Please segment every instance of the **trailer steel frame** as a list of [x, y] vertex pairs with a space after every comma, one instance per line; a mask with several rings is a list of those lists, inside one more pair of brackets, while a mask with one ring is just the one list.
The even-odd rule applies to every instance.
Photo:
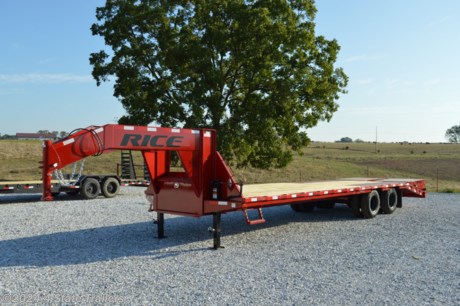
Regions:
[[[134, 150], [141, 151], [146, 166], [150, 175], [151, 181], [145, 192], [150, 204], [149, 210], [157, 213], [157, 238], [164, 238], [164, 214], [169, 214], [199, 217], [207, 215], [213, 215], [213, 225], [210, 229], [213, 234], [213, 249], [221, 248], [221, 214], [236, 211], [242, 211], [248, 224], [260, 224], [265, 222], [262, 212], [262, 208], [279, 205], [313, 205], [321, 201], [337, 202], [346, 204], [357, 203], [362, 206], [367, 205], [363, 199], [370, 194], [385, 195], [392, 190], [396, 191], [398, 196], [394, 205], [401, 207], [403, 197], [426, 197], [425, 181], [421, 179], [385, 179], [353, 178], [321, 182], [248, 185], [243, 186], [236, 181], [231, 171], [216, 148], [216, 131], [209, 129], [189, 129], [108, 124], [103, 126], [92, 126], [78, 131], [56, 142], [45, 141], [43, 150], [42, 173], [43, 192], [42, 199], [47, 202], [53, 199], [53, 185], [51, 179], [53, 171], [92, 155], [97, 155], [116, 150]], [[176, 151], [184, 168], [183, 172], [173, 171], [171, 167], [171, 154]], [[251, 220], [248, 215], [248, 210], [257, 210], [257, 218]], [[359, 206], [355, 213], [360, 214]]]

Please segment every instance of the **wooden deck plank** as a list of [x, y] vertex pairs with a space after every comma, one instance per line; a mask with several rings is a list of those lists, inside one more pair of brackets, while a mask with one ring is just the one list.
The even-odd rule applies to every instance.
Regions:
[[273, 196], [287, 194], [292, 194], [309, 192], [313, 192], [333, 190], [355, 188], [359, 188], [364, 186], [368, 186], [405, 183], [410, 183], [418, 180], [414, 179], [403, 179], [399, 178], [393, 179], [379, 179], [351, 178], [347, 179], [315, 182], [295, 183], [278, 183], [258, 184], [244, 185], [243, 190], [243, 197], [247, 198], [251, 197], [266, 196]]
[[367, 183], [375, 183], [370, 181], [339, 181], [327, 181], [317, 182], [295, 183], [274, 183], [264, 184], [244, 185], [243, 190], [243, 197], [271, 196], [286, 194], [292, 194], [306, 192], [312, 192], [330, 190], [337, 189], [352, 188], [356, 188], [363, 185]]

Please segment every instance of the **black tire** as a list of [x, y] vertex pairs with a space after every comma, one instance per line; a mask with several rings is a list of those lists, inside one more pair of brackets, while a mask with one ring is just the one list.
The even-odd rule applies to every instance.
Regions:
[[372, 190], [370, 193], [362, 195], [361, 198], [361, 209], [362, 213], [365, 218], [373, 218], [379, 213], [380, 209], [380, 199], [379, 194], [377, 190]]
[[320, 209], [333, 209], [334, 205], [335, 207], [335, 202], [331, 201], [321, 201], [316, 204], [316, 207]]
[[398, 195], [395, 189], [394, 188], [387, 191], [382, 192], [380, 198], [381, 196], [381, 209], [384, 214], [392, 214], [396, 209], [398, 205]]
[[120, 188], [120, 184], [118, 180], [117, 179], [113, 177], [110, 177], [105, 180], [104, 181], [102, 186], [101, 191], [104, 197], [108, 198], [112, 198], [116, 196], [119, 192]]
[[311, 212], [313, 211], [315, 206], [312, 204], [298, 203], [296, 204], [292, 204], [290, 205], [292, 209], [296, 212]]
[[349, 203], [349, 207], [350, 207], [355, 217], [363, 218], [364, 217], [361, 210], [361, 196], [359, 195], [355, 195], [353, 196], [352, 196]]
[[89, 178], [85, 179], [81, 187], [80, 193], [84, 199], [93, 199], [97, 197], [100, 193], [100, 185], [98, 181], [96, 179], [92, 178]]

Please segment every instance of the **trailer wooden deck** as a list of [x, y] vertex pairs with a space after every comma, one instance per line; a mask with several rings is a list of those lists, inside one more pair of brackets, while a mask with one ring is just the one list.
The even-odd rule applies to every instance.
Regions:
[[342, 180], [338, 181], [324, 181], [316, 182], [294, 183], [270, 183], [264, 184], [244, 185], [243, 190], [243, 194], [245, 197], [266, 196], [274, 196], [284, 194], [295, 194], [300, 193], [321, 191], [337, 189], [350, 188], [357, 188], [363, 184], [363, 181], [357, 181], [351, 180], [349, 181]]
[[396, 187], [406, 190], [416, 196], [424, 196], [425, 192], [424, 188], [420, 187], [423, 180], [419, 179], [399, 179], [363, 178], [345, 178], [347, 179], [299, 183], [275, 183], [263, 184], [243, 185], [243, 197], [246, 203], [251, 202], [270, 201], [291, 198], [303, 198], [323, 196], [333, 196], [348, 195], [372, 189], [386, 189]]

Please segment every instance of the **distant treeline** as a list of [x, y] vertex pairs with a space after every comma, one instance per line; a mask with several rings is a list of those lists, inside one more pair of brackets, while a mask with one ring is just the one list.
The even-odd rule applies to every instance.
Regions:
[[7, 135], [9, 134], [1, 135], [0, 133], [0, 139], [17, 139], [15, 135]]
[[[35, 133], [35, 134], [40, 135], [54, 135], [55, 140], [56, 139], [66, 137], [68, 134], [68, 132], [64, 131], [59, 131], [40, 130]], [[0, 133], [0, 139], [5, 140], [12, 140], [19, 139], [21, 138], [17, 136], [25, 133], [16, 133], [15, 135], [3, 134]]]
[[348, 137], [344, 137], [339, 140], [335, 141], [335, 142], [339, 143], [337, 142], [346, 143], [354, 143], [352, 142], [359, 143], [364, 143], [366, 142], [360, 139], [353, 140], [352, 138]]
[[[352, 138], [348, 137], [344, 137], [339, 140], [336, 140], [335, 143], [370, 143], [374, 144], [377, 142], [373, 141], [366, 141], [359, 139], [357, 139], [353, 140]], [[378, 142], [381, 143], [397, 143], [403, 145], [422, 144], [431, 144], [431, 142], [415, 142], [403, 141], [400, 141], [396, 142]], [[452, 144], [449, 142], [435, 142], [432, 144]], [[318, 142], [322, 142], [320, 141], [315, 141]]]

